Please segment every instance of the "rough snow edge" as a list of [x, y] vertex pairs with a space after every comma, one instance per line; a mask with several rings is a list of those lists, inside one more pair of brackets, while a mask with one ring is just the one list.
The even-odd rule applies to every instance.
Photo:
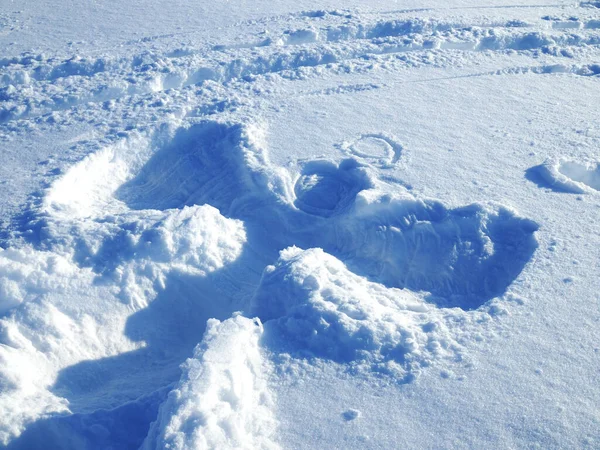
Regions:
[[280, 447], [272, 441], [276, 425], [272, 410], [273, 401], [267, 387], [264, 363], [260, 351], [259, 340], [263, 332], [262, 323], [257, 319], [249, 319], [238, 315], [222, 322], [215, 319], [210, 319], [202, 342], [196, 347], [195, 355], [184, 364], [182, 378], [160, 409], [157, 421], [153, 423], [141, 449], [276, 449]]

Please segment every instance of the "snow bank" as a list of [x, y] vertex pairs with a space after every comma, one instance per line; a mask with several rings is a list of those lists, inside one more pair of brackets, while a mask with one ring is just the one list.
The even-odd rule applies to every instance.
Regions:
[[157, 421], [153, 424], [144, 445], [143, 449], [258, 449], [278, 449], [273, 439], [276, 423], [271, 410], [273, 401], [267, 387], [266, 379], [267, 369], [262, 357], [259, 342], [264, 329], [258, 319], [250, 320], [239, 315], [222, 322], [210, 319], [203, 340], [197, 347], [193, 358], [188, 359], [184, 365], [182, 378], [160, 409]]

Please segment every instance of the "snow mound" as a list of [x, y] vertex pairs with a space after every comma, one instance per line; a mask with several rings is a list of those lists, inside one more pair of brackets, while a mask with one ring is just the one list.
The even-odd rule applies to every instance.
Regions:
[[170, 392], [168, 398], [160, 408], [158, 418], [151, 428], [142, 449], [189, 449], [194, 448], [217, 449], [274, 449], [279, 448], [272, 439], [276, 424], [271, 411], [273, 401], [267, 388], [266, 377], [266, 367], [261, 354], [259, 342], [264, 329], [258, 319], [251, 320], [238, 315], [223, 322], [213, 319], [209, 320], [203, 340], [197, 347], [193, 356], [184, 364], [182, 377], [176, 388]]
[[284, 250], [276, 264], [267, 268], [253, 302], [252, 313], [263, 318], [269, 337], [280, 341], [277, 345], [284, 350], [297, 355], [320, 357], [348, 364], [356, 371], [372, 371], [392, 375], [399, 380], [405, 380], [414, 375], [419, 368], [430, 363], [434, 359], [451, 356], [458, 347], [449, 334], [435, 307], [426, 303], [423, 297], [407, 290], [389, 289], [350, 272], [341, 261], [319, 249], [302, 250], [295, 247]]

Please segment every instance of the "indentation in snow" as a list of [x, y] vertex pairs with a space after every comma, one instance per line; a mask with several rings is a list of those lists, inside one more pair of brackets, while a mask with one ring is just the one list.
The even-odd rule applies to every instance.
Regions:
[[[38, 408], [28, 408], [30, 416], [15, 416], [20, 410], [6, 412], [12, 427], [1, 430], [6, 436], [18, 434], [24, 423], [47, 411], [64, 411], [91, 414], [98, 409], [118, 409], [138, 398], [149, 395], [178, 380], [179, 364], [188, 357], [210, 317], [225, 320], [236, 310], [249, 311], [253, 297], [254, 312], [265, 324], [265, 337], [273, 349], [345, 363], [364, 373], [376, 371], [408, 382], [434, 360], [456, 357], [460, 350], [444, 321], [465, 314], [461, 309], [439, 310], [450, 306], [470, 310], [505, 292], [529, 260], [537, 245], [534, 235], [537, 225], [502, 207], [476, 205], [449, 210], [438, 201], [418, 199], [403, 186], [378, 179], [377, 163], [393, 164], [401, 154], [400, 145], [384, 134], [362, 135], [351, 149], [352, 158], [338, 162], [322, 160], [310, 161], [283, 169], [270, 164], [264, 124], [203, 121], [168, 127], [146, 135], [136, 133], [85, 158], [54, 182], [41, 204], [37, 219], [44, 230], [44, 248], [69, 260], [77, 273], [64, 289], [71, 289], [75, 304], [56, 302], [54, 317], [63, 317], [73, 332], [53, 334], [52, 327], [45, 327], [34, 337], [39, 349], [22, 357], [33, 373], [51, 374], [38, 384], [27, 399], [42, 399]], [[221, 439], [218, 429], [205, 422], [184, 422], [211, 433], [181, 435], [168, 422], [192, 413], [193, 404], [175, 395], [156, 432], [160, 439], [180, 443], [180, 439]], [[215, 392], [182, 379], [180, 389], [202, 392], [204, 409], [216, 395], [215, 411], [245, 401], [226, 383]], [[22, 318], [10, 328], [24, 346], [33, 346], [27, 320], [35, 324], [39, 309], [19, 309]], [[226, 416], [231, 435], [243, 440], [265, 437], [233, 413]], [[100, 311], [76, 292], [93, 280], [110, 311]], [[2, 287], [10, 298], [5, 308], [34, 299], [27, 298], [8, 280]], [[90, 336], [104, 322], [110, 323], [102, 347]], [[16, 394], [9, 368], [0, 368], [11, 400]], [[61, 296], [54, 281], [42, 285], [42, 294]], [[211, 365], [195, 369], [197, 363], [189, 362], [190, 373], [212, 373]], [[58, 346], [65, 358], [48, 362], [48, 355]], [[226, 372], [241, 363], [235, 358], [215, 370]], [[86, 311], [87, 321], [70, 320], [75, 311]], [[144, 424], [130, 436], [133, 441], [143, 439]], [[267, 269], [261, 280], [261, 271], [276, 260], [275, 269]]]
[[502, 294], [519, 274], [538, 246], [533, 234], [537, 229], [537, 223], [519, 217], [505, 208], [498, 209], [477, 204], [450, 210], [438, 202], [417, 200], [409, 192], [384, 194], [373, 189], [359, 192], [352, 213], [340, 218], [330, 232], [330, 243], [322, 247], [345, 261], [351, 269], [387, 286], [430, 292], [428, 300], [441, 306], [456, 306], [466, 309], [476, 308], [488, 300]]
[[547, 187], [559, 192], [574, 193], [578, 194], [589, 193], [595, 193], [600, 191], [600, 164], [596, 162], [581, 163], [569, 160], [553, 159], [549, 159], [542, 164], [528, 169], [526, 173], [527, 178], [535, 182], [542, 187]]
[[384, 133], [367, 133], [359, 136], [356, 140], [343, 142], [339, 147], [344, 153], [349, 154], [366, 163], [381, 168], [390, 168], [400, 160], [403, 150], [403, 146], [395, 138]]
[[360, 411], [354, 409], [350, 409], [342, 413], [342, 416], [345, 421], [352, 421], [360, 417], [361, 415]]
[[[216, 207], [229, 219], [243, 220], [246, 231], [236, 242], [245, 242], [253, 251], [253, 256], [244, 251], [240, 264], [257, 265], [256, 259], [267, 261], [285, 247], [296, 245], [306, 248], [319, 247], [346, 262], [352, 271], [388, 286], [430, 292], [429, 301], [441, 305], [472, 309], [503, 293], [528, 261], [537, 245], [533, 233], [538, 226], [505, 209], [476, 205], [450, 210], [437, 201], [417, 199], [403, 187], [380, 181], [370, 168], [350, 158], [338, 164], [324, 160], [304, 162], [292, 189], [292, 175], [271, 166], [264, 146], [261, 127], [204, 122], [175, 132], [157, 147], [120, 149], [133, 163], [128, 165], [111, 150], [110, 159], [101, 152], [102, 158], [89, 157], [66, 174], [50, 189], [45, 210], [64, 218], [62, 209], [56, 206], [62, 198], [82, 211], [95, 211], [97, 203], [119, 205], [119, 219], [103, 219], [104, 238], [95, 242], [88, 237], [78, 244], [78, 260], [104, 260], [107, 253], [124, 256], [110, 259], [118, 265], [127, 260], [145, 260], [149, 251], [161, 241], [150, 236], [159, 230], [157, 210], [164, 210], [169, 218], [182, 215], [171, 208], [208, 204]], [[399, 145], [385, 135], [364, 135], [349, 148], [361, 143], [382, 145], [394, 162], [400, 155]], [[188, 266], [200, 267], [198, 257], [178, 256], [172, 251], [166, 259], [156, 251], [149, 256], [156, 262], [175, 264], [182, 257]], [[88, 172], [92, 174], [86, 187], [88, 193], [71, 200], [69, 187]], [[123, 182], [120, 187], [104, 185], [96, 172], [114, 171]], [[221, 267], [241, 252], [236, 250], [226, 257], [221, 257], [215, 267]], [[203, 259], [228, 247], [219, 243], [219, 251], [202, 248]], [[187, 237], [185, 252], [190, 253], [190, 241]], [[167, 242], [175, 229], [164, 235]], [[145, 224], [151, 216], [152, 228]]]
[[363, 171], [357, 170], [358, 165], [352, 160], [345, 160], [338, 166], [328, 161], [313, 161], [306, 164], [302, 171], [302, 175], [295, 184], [295, 206], [306, 213], [326, 217], [343, 212], [353, 203], [358, 192], [371, 186], [371, 182]]
[[[202, 204], [208, 203], [217, 208], [224, 214], [230, 215], [237, 204], [243, 204], [247, 197], [255, 192], [254, 183], [258, 180], [260, 167], [264, 167], [263, 154], [258, 153], [250, 155], [248, 150], [242, 145], [244, 128], [237, 124], [231, 125], [212, 122], [206, 122], [179, 130], [167, 144], [158, 149], [146, 163], [132, 172], [133, 177], [117, 189], [115, 196], [134, 210], [180, 208], [185, 205]], [[253, 175], [250, 165], [255, 165], [256, 171]]]

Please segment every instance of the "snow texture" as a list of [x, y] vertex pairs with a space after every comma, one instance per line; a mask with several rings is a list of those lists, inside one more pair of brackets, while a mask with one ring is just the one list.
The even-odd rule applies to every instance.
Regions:
[[597, 87], [600, 73], [600, 10], [597, 2], [553, 5], [453, 2], [437, 7], [414, 1], [403, 5], [331, 0], [310, 11], [306, 2], [164, 3], [146, 0], [116, 9], [73, 0], [67, 9], [43, 1], [0, 8], [0, 155], [0, 444], [10, 449], [373, 448], [599, 448], [598, 389], [591, 381], [597, 362], [597, 220], [600, 178]]

